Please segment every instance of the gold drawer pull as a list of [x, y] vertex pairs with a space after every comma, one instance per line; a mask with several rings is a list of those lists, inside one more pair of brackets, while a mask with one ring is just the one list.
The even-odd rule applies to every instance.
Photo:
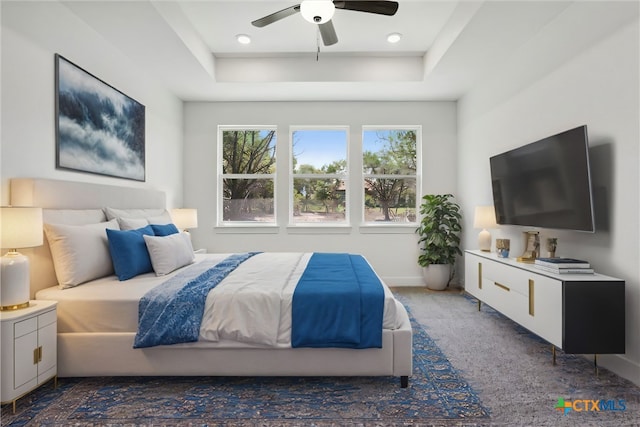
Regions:
[[482, 289], [482, 263], [478, 263], [478, 288], [481, 289]]
[[535, 288], [534, 284], [534, 280], [530, 279], [529, 279], [528, 283], [529, 289], [529, 315], [534, 316], [534, 305], [535, 307], [534, 300], [534, 288]]
[[38, 346], [38, 361], [41, 362], [43, 357], [43, 350], [41, 345], [39, 348]]
[[34, 365], [38, 363], [38, 348], [35, 348], [33, 352], [33, 363]]
[[507, 291], [510, 291], [510, 288], [504, 285], [497, 282], [494, 282], [494, 284], [498, 287]]

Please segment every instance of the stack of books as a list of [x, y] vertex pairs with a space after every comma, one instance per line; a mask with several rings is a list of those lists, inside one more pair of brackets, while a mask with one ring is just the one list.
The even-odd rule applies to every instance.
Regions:
[[589, 262], [571, 258], [537, 258], [535, 261], [536, 268], [546, 271], [558, 274], [594, 274], [594, 271], [591, 267]]

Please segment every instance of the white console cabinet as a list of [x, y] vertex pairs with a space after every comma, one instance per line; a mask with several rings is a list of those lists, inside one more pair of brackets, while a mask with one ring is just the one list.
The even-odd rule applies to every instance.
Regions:
[[1, 403], [7, 403], [12, 402], [14, 413], [16, 400], [57, 375], [57, 314], [56, 309], [57, 301], [41, 301], [30, 301], [30, 306], [20, 310], [0, 312], [1, 326]]
[[465, 254], [465, 290], [477, 299], [480, 308], [480, 302], [485, 303], [547, 341], [555, 347], [560, 348], [566, 353], [583, 354], [621, 354], [625, 352], [625, 281], [598, 274], [554, 274], [537, 269], [534, 264], [521, 263], [513, 259], [498, 258], [495, 253], [467, 250]]

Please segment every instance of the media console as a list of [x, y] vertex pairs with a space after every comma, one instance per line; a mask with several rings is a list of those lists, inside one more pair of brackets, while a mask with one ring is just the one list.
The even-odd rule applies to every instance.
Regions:
[[530, 264], [518, 262], [514, 259], [497, 257], [495, 253], [467, 250], [465, 254], [465, 290], [477, 299], [479, 311], [483, 302], [552, 344], [553, 360], [555, 365], [555, 349], [560, 347], [565, 353], [578, 354], [594, 354], [594, 364], [597, 372], [597, 354], [625, 354], [625, 282], [619, 279], [598, 274], [556, 274], [543, 271]]

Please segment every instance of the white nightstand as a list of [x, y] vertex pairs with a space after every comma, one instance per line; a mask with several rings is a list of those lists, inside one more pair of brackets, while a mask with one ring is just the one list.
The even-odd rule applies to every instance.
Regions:
[[12, 402], [14, 413], [16, 406], [16, 400], [53, 378], [57, 381], [57, 322], [56, 301], [47, 301], [38, 300], [30, 302], [30, 306], [26, 308], [12, 311], [0, 311], [1, 329], [1, 377], [0, 400], [3, 404]]

